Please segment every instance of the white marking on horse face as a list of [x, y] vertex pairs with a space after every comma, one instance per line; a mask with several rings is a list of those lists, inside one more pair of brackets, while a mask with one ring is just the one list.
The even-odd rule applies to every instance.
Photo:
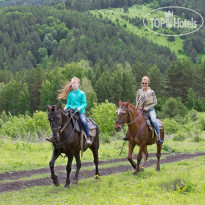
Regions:
[[119, 107], [117, 112], [118, 116], [122, 111], [121, 107], [120, 109]]
[[118, 115], [122, 113], [126, 113], [125, 109], [121, 108], [118, 108], [117, 113]]

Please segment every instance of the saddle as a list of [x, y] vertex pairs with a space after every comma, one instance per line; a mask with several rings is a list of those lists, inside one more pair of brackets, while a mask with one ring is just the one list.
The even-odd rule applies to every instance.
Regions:
[[[147, 124], [152, 132], [152, 137], [154, 137], [154, 133], [157, 134], [155, 129], [150, 118], [150, 116], [148, 112], [143, 112], [143, 114], [145, 118]], [[160, 120], [158, 119], [157, 118], [158, 124], [160, 129], [163, 129], [163, 126]]]
[[[76, 132], [81, 132], [83, 129], [79, 120], [79, 117], [77, 113], [76, 114], [74, 110], [68, 110], [71, 112], [71, 116], [73, 116], [71, 120], [73, 125]], [[94, 137], [96, 134], [97, 123], [93, 120], [90, 118], [86, 117], [87, 122], [89, 130], [89, 133], [91, 137]]]

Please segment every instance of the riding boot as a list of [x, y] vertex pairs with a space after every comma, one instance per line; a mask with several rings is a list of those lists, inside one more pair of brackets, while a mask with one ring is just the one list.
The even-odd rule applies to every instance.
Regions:
[[164, 142], [161, 138], [160, 140], [160, 135], [157, 135], [157, 143], [160, 144]]
[[127, 136], [123, 138], [122, 139], [122, 140], [127, 141], [128, 140]]
[[92, 143], [90, 139], [91, 138], [87, 138], [86, 142], [89, 147]]

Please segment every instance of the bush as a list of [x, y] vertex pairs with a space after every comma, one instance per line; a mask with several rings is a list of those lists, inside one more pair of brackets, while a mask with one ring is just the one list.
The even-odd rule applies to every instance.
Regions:
[[178, 115], [182, 117], [184, 117], [186, 113], [186, 109], [184, 105], [183, 104], [180, 99], [170, 98], [166, 101], [166, 102], [162, 109], [163, 114], [167, 117], [171, 117], [172, 118], [177, 115]]
[[173, 141], [184, 141], [185, 139], [185, 133], [184, 133], [180, 131], [179, 130], [176, 134], [175, 136], [174, 134]]
[[182, 129], [181, 125], [177, 123], [174, 119], [169, 119], [167, 118], [163, 120], [164, 128], [165, 129], [165, 133], [169, 135], [172, 134], [173, 134]]
[[193, 139], [194, 142], [199, 142], [203, 140], [203, 139], [198, 136], [195, 136]]
[[103, 143], [110, 143], [110, 136], [107, 134], [100, 134], [100, 141]]
[[50, 135], [51, 132], [49, 122], [47, 118], [47, 113], [45, 113], [41, 111], [36, 111], [33, 116], [33, 118], [27, 115], [25, 116], [21, 115], [17, 116], [10, 116], [8, 120], [2, 126], [1, 131], [0, 129], [0, 134], [5, 136], [9, 136], [13, 138], [27, 138], [31, 139], [42, 138], [42, 135], [45, 134], [46, 136]]
[[93, 109], [92, 107], [91, 111], [92, 113], [91, 118], [98, 124], [100, 132], [104, 134], [111, 135], [113, 135], [114, 131], [114, 126], [115, 120], [117, 116], [116, 115], [116, 110], [117, 108], [115, 104], [111, 103], [110, 104], [107, 100], [103, 103], [99, 104], [95, 104]]
[[197, 121], [198, 119], [198, 114], [196, 110], [193, 109], [191, 110], [187, 113], [186, 118], [188, 121]]
[[177, 151], [170, 146], [168, 145], [163, 145], [162, 150], [167, 151], [171, 153], [173, 153]]
[[205, 131], [205, 120], [203, 119], [199, 119], [199, 126], [202, 131]]

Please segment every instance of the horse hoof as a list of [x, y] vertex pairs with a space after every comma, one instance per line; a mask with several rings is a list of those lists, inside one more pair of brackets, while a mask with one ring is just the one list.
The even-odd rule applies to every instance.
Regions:
[[74, 184], [78, 184], [78, 180], [75, 180], [71, 183]]
[[60, 184], [58, 178], [57, 177], [53, 179], [53, 182], [56, 187], [58, 187]]
[[157, 166], [156, 171], [160, 171], [160, 168], [158, 167]]
[[140, 170], [140, 172], [144, 172], [144, 167], [141, 167]]
[[69, 188], [69, 184], [65, 184], [64, 187], [65, 188]]
[[134, 175], [138, 175], [139, 171], [140, 170], [136, 171], [132, 174]]
[[53, 184], [56, 186], [57, 187], [61, 184], [58, 182]]

